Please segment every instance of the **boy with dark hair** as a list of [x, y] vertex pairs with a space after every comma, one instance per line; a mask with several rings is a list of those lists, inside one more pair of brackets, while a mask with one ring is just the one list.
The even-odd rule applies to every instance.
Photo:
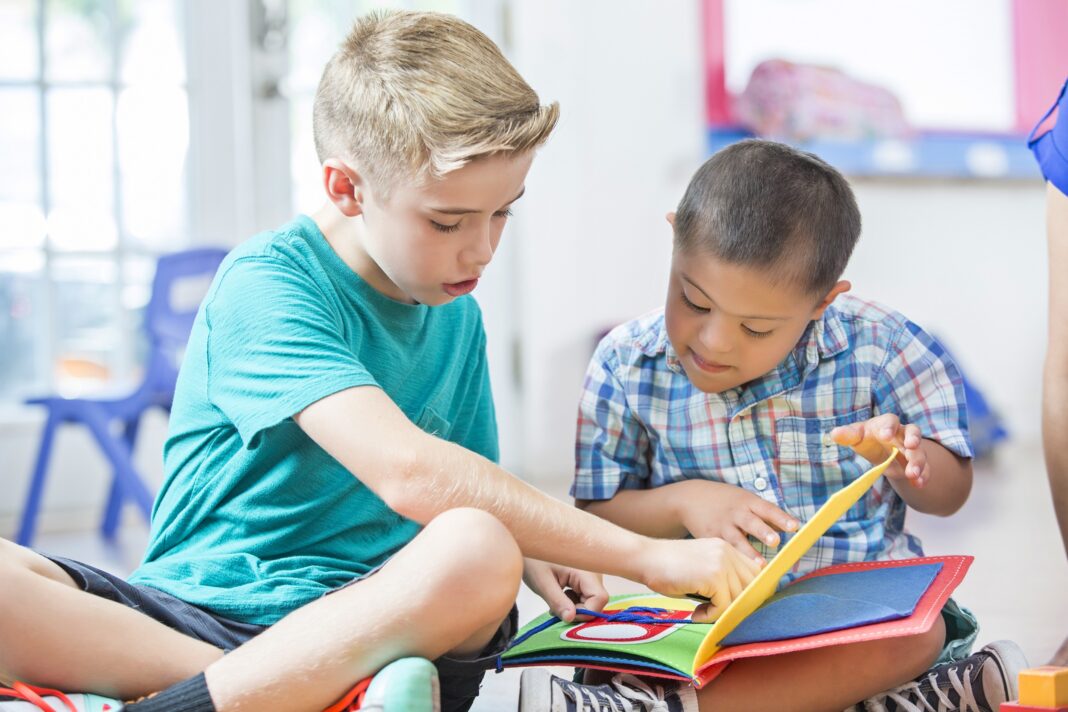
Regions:
[[[721, 150], [699, 169], [673, 215], [674, 246], [666, 307], [617, 327], [602, 340], [590, 363], [579, 411], [573, 495], [579, 507], [654, 538], [722, 537], [756, 560], [773, 556], [781, 544], [778, 531], [792, 531], [838, 491], [897, 448], [901, 455], [875, 487], [814, 545], [787, 579], [836, 563], [922, 556], [920, 542], [903, 528], [907, 508], [948, 517], [963, 504], [971, 488], [971, 452], [960, 374], [940, 345], [900, 313], [845, 295], [851, 285], [840, 278], [862, 228], [859, 211], [846, 179], [819, 158], [778, 143], [750, 139]], [[1001, 641], [967, 657], [978, 630], [974, 616], [951, 600], [931, 630], [921, 634], [734, 662], [720, 677], [696, 693], [688, 687], [655, 690], [624, 675], [603, 686], [582, 686], [536, 671], [524, 672], [525, 712], [541, 709], [539, 699], [550, 699], [562, 711], [570, 700], [604, 699], [625, 709], [624, 700], [663, 698], [670, 710], [839, 710], [856, 703], [869, 710], [958, 709], [997, 710], [1000, 701], [1015, 697], [1015, 673], [1025, 663], [1016, 645]]]

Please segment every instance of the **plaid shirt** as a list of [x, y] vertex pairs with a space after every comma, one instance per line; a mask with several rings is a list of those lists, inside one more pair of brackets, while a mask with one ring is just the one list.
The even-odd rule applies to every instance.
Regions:
[[[740, 387], [716, 394], [704, 393], [690, 384], [667, 337], [662, 309], [619, 326], [602, 339], [589, 365], [579, 409], [576, 452], [576, 476], [570, 493], [577, 499], [605, 500], [621, 489], [651, 488], [688, 479], [703, 478], [742, 487], [806, 522], [830, 496], [865, 472], [871, 465], [851, 450], [826, 441], [824, 437], [835, 426], [863, 421], [882, 413], [896, 413], [904, 423], [916, 424], [924, 435], [964, 458], [972, 455], [961, 375], [953, 361], [935, 340], [900, 314], [849, 296], [841, 296], [808, 328], [792, 352], [773, 371]], [[883, 477], [805, 556], [788, 579], [835, 563], [922, 556], [920, 541], [904, 530], [906, 504]], [[757, 549], [770, 558], [778, 550], [755, 542]]]

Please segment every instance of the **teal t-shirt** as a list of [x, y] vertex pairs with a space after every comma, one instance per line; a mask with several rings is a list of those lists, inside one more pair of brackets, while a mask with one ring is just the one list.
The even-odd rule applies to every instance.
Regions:
[[[438, 307], [398, 303], [373, 290], [337, 256], [312, 220], [302, 215], [280, 229], [257, 236], [236, 248], [223, 262], [196, 318], [179, 376], [164, 454], [165, 479], [154, 505], [149, 546], [142, 566], [129, 577], [132, 582], [151, 586], [232, 619], [265, 625], [381, 564], [413, 538], [421, 526], [395, 512], [300, 429], [291, 417], [319, 399], [353, 386], [379, 386], [422, 430], [497, 460], [497, 433], [485, 353], [485, 336], [477, 303], [468, 295]], [[353, 431], [354, 447], [377, 447]]]

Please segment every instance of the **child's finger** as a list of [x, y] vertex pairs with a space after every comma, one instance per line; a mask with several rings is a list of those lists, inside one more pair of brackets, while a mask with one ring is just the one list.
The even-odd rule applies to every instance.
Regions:
[[[582, 607], [597, 612], [601, 612], [609, 600], [609, 595], [599, 577], [591, 576], [583, 578], [580, 584], [580, 592]], [[578, 618], [587, 619], [586, 615]]]
[[800, 524], [796, 519], [783, 510], [771, 503], [758, 498], [752, 506], [754, 512], [766, 522], [782, 531], [791, 532], [799, 528]]
[[911, 424], [905, 426], [904, 431], [903, 443], [906, 449], [911, 450], [920, 448], [922, 441], [922, 434], [918, 426]]
[[901, 427], [899, 418], [894, 414], [884, 414], [869, 421], [869, 430], [876, 439], [886, 444], [896, 446], [900, 445], [900, 449], [904, 449], [902, 439]]
[[744, 588], [739, 575], [734, 567], [728, 567], [726, 576], [727, 580], [729, 593], [732, 600], [738, 596]]
[[696, 622], [713, 622], [729, 605], [732, 599], [726, 580], [725, 574], [721, 571], [710, 589], [704, 593], [710, 602], [699, 605], [690, 617]]
[[765, 520], [753, 512], [749, 511], [739, 515], [739, 526], [744, 532], [760, 541], [765, 545], [773, 547], [779, 545], [779, 536]]
[[835, 427], [830, 433], [830, 438], [837, 444], [843, 446], [848, 447], [858, 444], [864, 440], [864, 428], [862, 424], [854, 424]]
[[744, 557], [755, 559], [762, 559], [760, 553], [752, 546], [745, 533], [737, 529], [733, 529], [724, 533], [723, 539], [730, 544]]
[[908, 464], [905, 469], [906, 476], [912, 481], [915, 486], [920, 487], [924, 486], [929, 469], [926, 453], [921, 447], [914, 450], [906, 451]]
[[760, 571], [766, 563], [763, 557], [759, 556], [753, 558], [749, 558], [743, 555], [735, 549], [731, 549], [731, 553], [733, 557], [732, 562], [738, 574], [743, 585], [747, 585]]

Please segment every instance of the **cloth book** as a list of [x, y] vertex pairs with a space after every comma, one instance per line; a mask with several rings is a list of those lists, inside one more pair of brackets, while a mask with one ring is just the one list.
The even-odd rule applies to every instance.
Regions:
[[715, 678], [732, 660], [889, 637], [915, 635], [930, 629], [948, 598], [970, 567], [972, 556], [948, 556], [839, 564], [812, 572], [776, 592], [780, 580], [831, 525], [865, 493], [898, 455], [896, 449], [889, 458], [834, 494], [794, 535], [712, 624], [689, 623], [687, 619], [697, 603], [648, 593], [614, 596], [604, 611], [607, 617], [569, 625], [546, 613], [530, 622], [519, 633], [513, 646], [500, 657], [500, 667], [532, 665], [571, 665], [691, 681], [698, 688]]

